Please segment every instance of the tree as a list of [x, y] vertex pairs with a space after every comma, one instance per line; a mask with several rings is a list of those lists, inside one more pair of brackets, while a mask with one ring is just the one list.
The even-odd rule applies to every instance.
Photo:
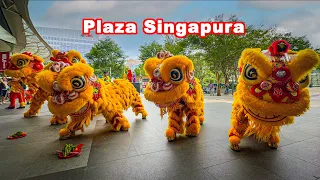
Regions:
[[117, 77], [122, 77], [122, 73], [125, 60], [126, 57], [123, 51], [112, 39], [108, 37], [107, 39], [101, 40], [93, 46], [89, 53], [85, 55], [91, 63], [91, 64], [98, 72], [101, 71], [109, 71], [111, 67], [111, 72], [110, 76]]
[[134, 70], [137, 76], [141, 76], [139, 75], [143, 76], [146, 76], [144, 68], [144, 64], [140, 64], [137, 69], [136, 67]]
[[211, 79], [212, 81], [212, 74], [210, 74], [210, 69], [205, 61], [203, 54], [201, 52], [197, 52], [197, 53], [187, 56], [193, 61], [194, 67], [194, 73], [195, 77], [199, 79], [202, 84], [206, 83], [204, 81], [205, 78], [210, 81]]
[[159, 43], [155, 41], [152, 41], [152, 42], [148, 44], [148, 43], [145, 44], [139, 47], [139, 50], [140, 54], [138, 58], [140, 61], [144, 63], [148, 58], [155, 57], [157, 53], [161, 51], [163, 48], [163, 46]]
[[300, 51], [304, 49], [309, 48], [313, 49], [311, 43], [306, 36], [307, 35], [301, 36], [293, 36], [291, 32], [286, 32], [280, 33], [274, 32], [276, 29], [276, 27], [271, 30], [272, 32], [273, 30], [274, 37], [273, 35], [272, 41], [278, 40], [281, 39], [285, 40], [291, 45], [290, 49], [294, 51]]
[[188, 46], [188, 42], [186, 39], [178, 38], [174, 37], [176, 36], [170, 35], [165, 35], [164, 37], [163, 35], [164, 41], [164, 50], [166, 50], [173, 54], [173, 55], [177, 55], [181, 54], [183, 55], [187, 55], [191, 53], [190, 51], [187, 51]]
[[[215, 74], [218, 85], [218, 90], [217, 95], [220, 96], [220, 83], [223, 77], [225, 83], [228, 82], [231, 76], [236, 76], [238, 59], [240, 58], [242, 51], [246, 48], [257, 48], [266, 49], [270, 45], [271, 39], [273, 35], [270, 31], [270, 29], [263, 28], [263, 26], [257, 27], [250, 25], [246, 28], [246, 35], [236, 35], [232, 34], [224, 35], [209, 35], [205, 38], [201, 38], [193, 35], [186, 38], [189, 46], [203, 51], [205, 61], [208, 65], [213, 73]], [[228, 22], [235, 22], [240, 20], [236, 15], [232, 15], [226, 19], [223, 14], [221, 14], [211, 19], [208, 19], [208, 22], [216, 21], [221, 22], [227, 21]]]

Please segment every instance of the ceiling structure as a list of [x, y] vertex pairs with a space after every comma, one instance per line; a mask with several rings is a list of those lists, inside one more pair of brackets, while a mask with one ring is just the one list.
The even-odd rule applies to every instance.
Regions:
[[0, 0], [0, 52], [5, 52], [9, 51], [13, 53], [20, 53], [26, 51], [36, 54], [40, 56], [46, 60], [50, 60], [49, 59], [52, 49], [43, 39], [39, 34], [33, 25], [29, 15], [28, 4], [29, 0]]

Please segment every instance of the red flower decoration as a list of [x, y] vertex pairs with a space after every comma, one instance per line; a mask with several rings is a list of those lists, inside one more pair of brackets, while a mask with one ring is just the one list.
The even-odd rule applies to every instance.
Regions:
[[288, 80], [291, 76], [290, 70], [286, 67], [283, 67], [279, 68], [275, 68], [272, 73], [272, 77], [279, 81], [284, 81]]
[[[262, 89], [261, 90], [260, 84], [255, 84], [257, 85], [253, 85], [250, 90], [251, 94], [252, 94], [257, 97], [261, 97], [265, 94], [266, 94], [267, 91]], [[256, 90], [257, 88], [258, 92]]]

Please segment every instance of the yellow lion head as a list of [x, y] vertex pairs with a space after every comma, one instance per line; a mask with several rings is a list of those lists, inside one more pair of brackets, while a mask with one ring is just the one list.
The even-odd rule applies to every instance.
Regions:
[[238, 101], [249, 114], [252, 119], [256, 119], [265, 122], [271, 122], [276, 123], [286, 119], [290, 116], [297, 116], [303, 114], [309, 107], [310, 98], [309, 91], [307, 87], [309, 83], [309, 74], [319, 61], [318, 55], [312, 49], [307, 49], [297, 52], [289, 51], [290, 44], [283, 40], [280, 40], [273, 43], [268, 50], [263, 52], [259, 49], [245, 49], [242, 54], [238, 64], [241, 74], [238, 80], [237, 91], [235, 97], [235, 101]]
[[147, 86], [144, 94], [146, 99], [153, 102], [160, 107], [164, 107], [169, 106], [177, 101], [190, 89], [192, 89], [189, 82], [194, 78], [193, 72], [194, 68], [193, 64], [191, 60], [185, 56], [181, 55], [174, 56], [168, 52], [164, 51], [158, 53], [156, 57], [147, 59], [144, 66], [145, 71], [149, 78], [151, 79]]
[[86, 63], [86, 62], [78, 51], [72, 50], [69, 51], [65, 53], [66, 52], [61, 52], [58, 50], [54, 50], [50, 53], [52, 53], [52, 57], [50, 59], [52, 62], [46, 66], [45, 70], [38, 74], [37, 76], [37, 80], [40, 87], [45, 91], [49, 93], [53, 93], [53, 82], [57, 80], [56, 79], [61, 70], [66, 67], [78, 62], [82, 63]]
[[87, 104], [93, 100], [93, 95], [98, 93], [95, 90], [95, 85], [99, 86], [99, 84], [95, 84], [97, 78], [94, 74], [94, 70], [89, 65], [82, 63], [76, 63], [71, 66], [65, 67], [57, 76], [56, 81], [54, 81], [52, 87], [53, 92], [53, 96], [49, 98], [48, 106], [50, 110], [53, 114], [60, 114], [69, 115], [73, 113], [78, 112], [83, 108], [87, 108]]
[[35, 55], [33, 55], [29, 52], [25, 52], [20, 54], [15, 54], [10, 57], [10, 61], [8, 62], [6, 70], [3, 72], [8, 76], [10, 76], [16, 78], [25, 78], [44, 69], [44, 65], [43, 64], [44, 60], [39, 56]]

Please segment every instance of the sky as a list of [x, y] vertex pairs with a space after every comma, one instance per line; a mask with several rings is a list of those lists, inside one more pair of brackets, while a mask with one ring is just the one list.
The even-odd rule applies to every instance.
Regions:
[[142, 23], [145, 18], [162, 18], [166, 21], [171, 21], [175, 22], [182, 21], [204, 21], [217, 15], [223, 14], [227, 17], [233, 14], [237, 15], [246, 25], [262, 25], [267, 26], [278, 25], [280, 30], [289, 31], [298, 36], [306, 35], [314, 47], [320, 47], [320, 1], [294, 1], [282, 0], [262, 1], [258, 0], [252, 1], [227, 1], [217, 1], [213, 0], [209, 1], [154, 1], [150, 0], [138, 1], [128, 1], [124, 0], [112, 1], [93, 0], [87, 1], [75, 1], [71, 0], [67, 1], [56, 1], [52, 0], [48, 1], [29, 0], [29, 13], [34, 26], [65, 28], [66, 29], [81, 29], [82, 18], [102, 18], [104, 22], [109, 21], [109, 22], [118, 21], [122, 22], [131, 21], [137, 22], [138, 26], [138, 35], [111, 35], [110, 37], [125, 51], [126, 55], [133, 59], [137, 59], [139, 52], [139, 47], [154, 40], [162, 42], [163, 38], [159, 35], [145, 35], [142, 31]]

